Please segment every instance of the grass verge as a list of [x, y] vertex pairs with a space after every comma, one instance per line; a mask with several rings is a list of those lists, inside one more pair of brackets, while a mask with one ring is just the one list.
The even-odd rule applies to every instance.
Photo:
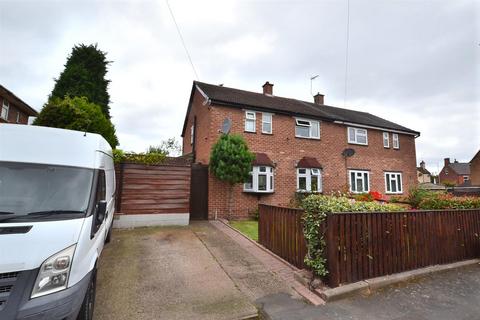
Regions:
[[246, 220], [244, 221], [230, 221], [230, 225], [234, 228], [238, 230], [253, 240], [258, 242], [258, 221], [250, 220]]

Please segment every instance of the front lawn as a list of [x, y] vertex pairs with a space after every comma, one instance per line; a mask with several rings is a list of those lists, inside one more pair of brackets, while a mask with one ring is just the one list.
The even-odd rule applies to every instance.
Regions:
[[230, 221], [230, 225], [234, 228], [238, 230], [253, 240], [258, 242], [258, 221], [250, 220], [245, 220], [243, 221]]

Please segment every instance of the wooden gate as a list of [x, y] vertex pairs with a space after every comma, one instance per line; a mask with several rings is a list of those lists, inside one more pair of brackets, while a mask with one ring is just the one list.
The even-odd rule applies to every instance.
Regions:
[[191, 169], [190, 199], [190, 220], [208, 220], [208, 166], [199, 164], [192, 164]]

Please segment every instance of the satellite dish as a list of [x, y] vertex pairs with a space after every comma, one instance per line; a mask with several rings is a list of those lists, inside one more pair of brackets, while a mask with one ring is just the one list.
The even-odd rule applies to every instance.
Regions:
[[348, 149], [344, 149], [342, 153], [342, 156], [347, 157], [345, 158], [353, 156], [355, 154], [355, 150], [350, 148], [346, 148]]
[[222, 133], [227, 134], [230, 132], [232, 123], [230, 119], [229, 118], [225, 118], [222, 125], [221, 131]]

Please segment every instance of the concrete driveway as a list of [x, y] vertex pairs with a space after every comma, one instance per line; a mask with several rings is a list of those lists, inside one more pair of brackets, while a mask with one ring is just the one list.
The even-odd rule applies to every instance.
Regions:
[[97, 297], [95, 311], [95, 319], [111, 320], [130, 319], [244, 319], [257, 318], [257, 309], [252, 302], [267, 295], [283, 293], [287, 295], [293, 294], [290, 288], [274, 274], [266, 270], [262, 264], [223, 233], [207, 222], [198, 222], [186, 227], [172, 227], [142, 228], [131, 230], [114, 230], [112, 242], [105, 247], [100, 263], [97, 286]]

